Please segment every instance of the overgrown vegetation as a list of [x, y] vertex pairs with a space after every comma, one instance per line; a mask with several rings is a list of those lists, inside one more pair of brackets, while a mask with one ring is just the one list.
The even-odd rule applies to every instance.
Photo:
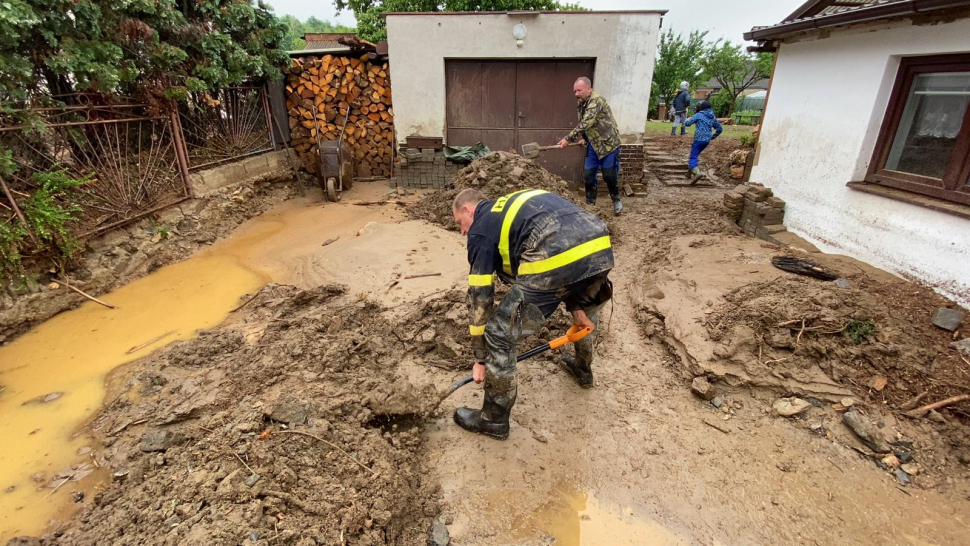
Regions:
[[261, 0], [197, 0], [181, 2], [174, 0], [3, 0], [0, 10], [0, 102], [19, 101], [38, 96], [90, 91], [154, 98], [182, 98], [192, 91], [206, 91], [235, 84], [279, 79], [289, 62], [284, 43], [287, 28]]
[[870, 339], [876, 333], [876, 324], [870, 320], [851, 320], [843, 330], [843, 334], [856, 344], [861, 344]]
[[758, 120], [759, 120], [762, 112], [759, 110], [743, 110], [734, 112], [733, 116], [735, 123], [740, 124], [756, 125]]
[[753, 148], [757, 141], [757, 137], [752, 134], [741, 134], [739, 137], [740, 144], [745, 147]]
[[770, 77], [773, 63], [773, 55], [769, 53], [761, 53], [755, 56], [749, 53], [739, 44], [733, 44], [730, 40], [723, 42], [717, 41], [709, 45], [701, 63], [706, 75], [720, 84], [722, 89], [719, 93], [724, 95], [729, 107], [727, 115], [731, 115], [736, 107], [736, 101], [741, 94], [755, 83]]
[[383, 14], [390, 12], [468, 12], [544, 10], [549, 11], [583, 11], [587, 10], [576, 3], [561, 2], [554, 0], [332, 0], [338, 12], [345, 9], [353, 11], [358, 24], [357, 33], [360, 38], [373, 42], [383, 41], [387, 39], [386, 23]]
[[[31, 184], [35, 189], [33, 193], [17, 203], [26, 221], [26, 226], [14, 213], [0, 221], [0, 280], [5, 284], [12, 281], [19, 281], [19, 285], [25, 285], [25, 273], [22, 256], [28, 249], [35, 253], [49, 257], [58, 265], [73, 260], [81, 246], [70, 226], [82, 209], [76, 202], [76, 191], [83, 186], [95, 182], [92, 173], [75, 179], [66, 168], [51, 171], [34, 173], [30, 178]], [[10, 151], [0, 154], [0, 175], [7, 176], [15, 172], [16, 168], [9, 160]], [[3, 203], [6, 209], [14, 209], [11, 203]]]
[[708, 32], [692, 31], [686, 39], [682, 34], [675, 34], [671, 28], [660, 35], [658, 45], [658, 55], [655, 66], [652, 85], [651, 100], [651, 110], [655, 110], [659, 102], [669, 104], [677, 92], [682, 81], [687, 81], [692, 91], [703, 81], [701, 61], [705, 48], [705, 39]]

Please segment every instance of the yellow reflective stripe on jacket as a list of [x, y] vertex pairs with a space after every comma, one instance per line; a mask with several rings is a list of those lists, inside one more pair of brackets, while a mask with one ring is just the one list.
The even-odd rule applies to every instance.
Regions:
[[470, 325], [469, 330], [471, 336], [483, 336], [485, 329], [485, 325], [478, 326]]
[[482, 287], [491, 286], [493, 283], [493, 274], [481, 275], [470, 274], [468, 278], [468, 282], [469, 286], [476, 287]]
[[598, 252], [607, 249], [611, 247], [609, 236], [604, 236], [581, 244], [549, 258], [533, 262], [524, 262], [519, 265], [518, 272], [521, 275], [531, 275], [543, 273], [565, 266]]
[[496, 202], [491, 209], [491, 212], [502, 212], [506, 204], [510, 199], [519, 194], [530, 190], [520, 190], [507, 195], [501, 197], [496, 200]]
[[499, 251], [503, 261], [503, 269], [508, 275], [513, 275], [510, 256], [509, 241], [512, 224], [518, 211], [527, 200], [535, 196], [548, 193], [546, 190], [531, 190], [517, 196], [506, 213], [503, 222], [499, 245]]

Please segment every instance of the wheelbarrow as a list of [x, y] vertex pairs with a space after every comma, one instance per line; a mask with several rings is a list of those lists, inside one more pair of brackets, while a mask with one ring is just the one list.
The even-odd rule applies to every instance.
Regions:
[[[351, 109], [348, 105], [338, 140], [321, 141], [319, 129], [317, 133], [318, 166], [316, 174], [319, 185], [329, 201], [336, 202], [342, 198], [342, 191], [352, 189], [355, 174], [353, 153], [351, 148], [343, 139], [344, 134]], [[314, 121], [316, 118], [316, 110], [313, 106]]]

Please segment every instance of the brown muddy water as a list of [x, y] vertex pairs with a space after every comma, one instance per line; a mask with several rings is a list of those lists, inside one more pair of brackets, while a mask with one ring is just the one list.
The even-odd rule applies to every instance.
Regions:
[[[454, 233], [430, 233], [418, 222], [402, 222], [401, 208], [392, 205], [363, 207], [351, 204], [350, 200], [373, 200], [388, 190], [384, 184], [360, 184], [343, 203], [322, 205], [319, 194], [290, 201], [242, 225], [234, 234], [184, 262], [170, 265], [99, 298], [119, 308], [112, 311], [91, 301], [54, 317], [0, 349], [0, 462], [0, 544], [17, 535], [37, 535], [69, 517], [78, 505], [72, 502], [76, 492], [85, 492], [89, 499], [107, 477], [96, 468], [94, 444], [82, 429], [106, 400], [106, 379], [113, 370], [177, 340], [192, 339], [200, 329], [214, 328], [251, 293], [270, 281], [308, 287], [330, 282], [348, 283], [356, 292], [371, 292], [386, 304], [438, 290], [441, 284], [462, 281], [463, 244]], [[433, 269], [442, 276], [403, 281], [403, 275], [427, 273]], [[335, 238], [335, 242], [322, 246], [322, 242]], [[389, 249], [388, 236], [396, 243]]]

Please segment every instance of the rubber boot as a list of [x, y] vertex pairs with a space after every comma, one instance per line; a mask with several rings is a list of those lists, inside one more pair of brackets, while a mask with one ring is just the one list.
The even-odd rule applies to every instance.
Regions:
[[695, 168], [691, 170], [690, 184], [694, 184], [704, 176], [700, 171], [699, 167], [695, 167]]
[[619, 216], [623, 208], [620, 196], [612, 196], [612, 200], [614, 208], [614, 212], [615, 216]]
[[672, 127], [671, 132], [671, 136], [676, 136], [676, 125]]
[[687, 134], [687, 132], [686, 127], [682, 126], [680, 135], [683, 136]]
[[466, 430], [500, 440], [506, 440], [509, 435], [509, 418], [510, 412], [487, 398], [485, 399], [482, 410], [477, 410], [465, 407], [457, 409], [454, 414], [454, 420], [457, 425]]
[[586, 205], [595, 205], [596, 199], [596, 195], [597, 191], [595, 187], [591, 189], [588, 186], [586, 189]]
[[576, 381], [581, 388], [588, 389], [594, 387], [594, 381], [591, 368], [588, 363], [581, 363], [572, 355], [564, 353], [560, 355], [567, 371]]

